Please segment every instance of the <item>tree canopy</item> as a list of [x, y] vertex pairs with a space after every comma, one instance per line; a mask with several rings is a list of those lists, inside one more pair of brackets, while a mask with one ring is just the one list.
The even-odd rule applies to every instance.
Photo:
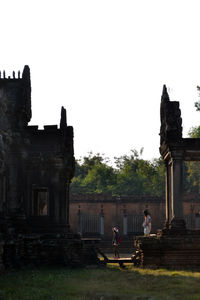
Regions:
[[[196, 108], [197, 111], [200, 111], [200, 101], [196, 101], [194, 104]], [[200, 87], [198, 86], [197, 87], [198, 95], [200, 98]]]
[[[164, 164], [162, 158], [158, 158], [151, 161], [142, 159], [143, 148], [139, 152], [136, 150], [131, 150], [129, 155], [124, 155], [119, 157], [115, 157], [114, 165], [111, 164], [109, 159], [100, 153], [94, 154], [91, 152], [86, 156], [81, 159], [76, 160], [75, 167], [75, 175], [72, 181], [71, 188], [71, 193], [82, 194], [91, 194], [96, 193], [100, 194], [121, 195], [141, 195], [162, 196], [164, 195], [165, 183]], [[183, 169], [184, 192], [200, 192], [200, 162], [193, 161], [189, 162], [184, 162]], [[191, 128], [187, 135], [191, 138], [200, 138], [200, 126], [196, 126]]]
[[158, 196], [164, 194], [164, 168], [162, 159], [155, 159], [152, 161], [145, 160], [141, 158], [142, 154], [142, 148], [141, 151], [131, 150], [129, 155], [124, 155], [120, 157], [115, 157], [115, 167], [111, 166], [108, 159], [98, 153], [97, 154], [89, 153], [89, 155], [81, 160], [76, 160], [75, 176], [71, 185], [71, 192], [80, 194], [85, 193], [100, 193], [116, 195], [154, 195]]
[[[185, 163], [185, 190], [189, 192], [195, 192], [199, 193], [200, 191], [200, 162], [198, 161], [191, 161]], [[191, 138], [200, 138], [200, 126], [196, 126], [194, 127], [193, 127], [189, 130], [188, 135]]]
[[[71, 193], [84, 194], [101, 193], [115, 195], [140, 195], [163, 196], [165, 185], [164, 183], [165, 179], [164, 164], [162, 158], [157, 158], [151, 161], [142, 159], [143, 147], [139, 152], [136, 150], [131, 150], [129, 155], [125, 155], [115, 158], [114, 166], [110, 165], [110, 160], [100, 153], [94, 154], [91, 152], [82, 159], [77, 159], [75, 163], [75, 175], [72, 181], [71, 188]], [[200, 162], [195, 162], [185, 162], [183, 168], [184, 192], [200, 192]], [[200, 126], [190, 128], [188, 135], [191, 138], [200, 138]], [[200, 101], [196, 101], [195, 106], [197, 111], [200, 111]], [[197, 85], [197, 89], [200, 98], [200, 87]]]

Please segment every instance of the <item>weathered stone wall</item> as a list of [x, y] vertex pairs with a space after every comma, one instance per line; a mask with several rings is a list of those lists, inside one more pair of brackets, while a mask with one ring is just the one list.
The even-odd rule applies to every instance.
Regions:
[[71, 236], [72, 237], [49, 235], [51, 236], [32, 234], [30, 235], [8, 236], [5, 239], [3, 244], [0, 244], [0, 271], [4, 270], [4, 268], [18, 268], [29, 265], [35, 265], [39, 266], [50, 265], [75, 266], [84, 266], [91, 263], [99, 264], [99, 261], [91, 246], [84, 243], [79, 237]]
[[169, 235], [158, 237], [154, 236], [146, 237], [136, 237], [135, 242], [136, 254], [134, 257], [134, 264], [146, 267], [164, 267], [176, 269], [179, 268], [188, 268], [193, 269], [200, 268], [200, 233], [198, 230], [186, 233], [182, 235]]

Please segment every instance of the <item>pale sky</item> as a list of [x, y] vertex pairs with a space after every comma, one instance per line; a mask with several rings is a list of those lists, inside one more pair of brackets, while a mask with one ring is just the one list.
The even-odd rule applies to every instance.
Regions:
[[0, 69], [5, 70], [8, 76], [13, 71], [23, 70], [24, 65], [29, 64], [31, 71], [32, 95], [32, 120], [30, 124], [42, 126], [49, 124], [59, 124], [61, 105], [67, 109], [68, 125], [74, 126], [74, 146], [76, 158], [86, 155], [90, 151], [102, 153], [111, 158], [117, 156], [128, 154], [130, 150], [144, 148], [143, 159], [159, 158], [160, 101], [163, 83], [167, 85], [171, 99], [179, 101], [182, 114], [184, 136], [186, 136], [190, 127], [200, 125], [200, 112], [195, 112], [194, 103], [197, 99], [196, 86], [200, 84], [200, 1], [188, 0], [133, 0], [129, 1], [107, 0], [55, 0], [34, 0], [18, 1], [0, 0], [0, 16], [1, 24], [0, 47]]

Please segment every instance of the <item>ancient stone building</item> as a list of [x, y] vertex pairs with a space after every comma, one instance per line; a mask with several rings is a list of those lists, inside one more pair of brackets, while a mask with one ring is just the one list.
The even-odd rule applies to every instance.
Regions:
[[41, 130], [36, 126], [29, 126], [28, 124], [31, 118], [31, 93], [30, 70], [28, 66], [25, 66], [21, 77], [19, 72], [16, 79], [14, 71], [12, 77], [0, 73], [0, 221], [1, 255], [3, 252], [3, 259], [4, 265], [16, 265], [16, 263], [29, 262], [37, 261], [41, 263], [45, 261], [54, 260], [55, 262], [59, 260], [63, 263], [73, 262], [73, 255], [80, 256], [80, 253], [76, 253], [82, 246], [80, 239], [71, 233], [69, 223], [69, 186], [74, 170], [73, 135], [73, 127], [67, 126], [66, 117], [66, 110], [62, 107], [61, 111], [60, 126], [54, 125], [47, 125]]
[[43, 130], [39, 130], [37, 126], [29, 126], [28, 123], [31, 118], [31, 96], [30, 73], [29, 67], [25, 66], [21, 77], [15, 78], [14, 72], [12, 78], [4, 76], [0, 80], [0, 108], [1, 112], [0, 125], [1, 166], [0, 191], [1, 196], [0, 201], [0, 209], [3, 216], [9, 216], [15, 224], [15, 231], [23, 231], [24, 233], [25, 228], [20, 228], [22, 219], [26, 219], [27, 225], [27, 231], [36, 232], [50, 232], [57, 231], [67, 232], [69, 219], [68, 216], [68, 198], [69, 184], [73, 175], [74, 166], [73, 145], [73, 128], [66, 123], [66, 110], [62, 107], [61, 113], [60, 126], [54, 125], [45, 125]]
[[[166, 215], [165, 225], [162, 230], [155, 236], [137, 238], [135, 243], [139, 257], [138, 262], [143, 265], [151, 265], [173, 267], [200, 267], [200, 232], [199, 227], [195, 228], [193, 224], [190, 228], [188, 225], [184, 217], [183, 172], [183, 161], [200, 161], [200, 138], [183, 138], [182, 133], [182, 125], [181, 112], [179, 106], [179, 102], [175, 101], [170, 101], [166, 86], [164, 86], [161, 99], [160, 112], [161, 119], [160, 136], [160, 152], [165, 163], [166, 183], [165, 193]], [[199, 224], [198, 219], [200, 213], [196, 213], [196, 225]], [[191, 212], [194, 207], [191, 203]]]

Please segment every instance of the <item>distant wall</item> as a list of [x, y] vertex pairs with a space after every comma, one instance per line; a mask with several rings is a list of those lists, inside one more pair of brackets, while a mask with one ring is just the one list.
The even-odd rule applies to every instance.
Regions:
[[160, 228], [165, 219], [165, 206], [164, 199], [159, 197], [133, 196], [135, 197], [123, 196], [119, 197], [95, 194], [93, 195], [76, 195], [72, 194], [70, 197], [70, 224], [73, 231], [82, 233], [82, 235], [93, 236], [100, 235], [105, 238], [110, 238], [112, 234], [111, 230], [112, 226], [119, 226], [121, 235], [126, 236], [144, 232], [143, 231], [142, 225], [143, 219], [143, 211], [147, 208], [151, 214], [152, 218], [152, 231], [155, 232], [159, 228]]
[[[152, 218], [152, 233], [156, 233], [158, 229], [162, 228], [165, 221], [165, 199], [161, 197], [143, 196], [111, 196], [98, 194], [86, 195], [80, 195], [70, 194], [70, 225], [73, 231], [81, 233], [84, 236], [101, 236], [102, 238], [109, 239], [112, 235], [111, 226], [119, 226], [121, 235], [128, 238], [133, 235], [143, 233], [142, 223], [143, 221], [143, 213], [144, 209], [148, 209]], [[184, 195], [184, 201], [183, 205], [184, 215], [188, 228], [192, 228], [194, 229], [200, 227], [200, 196], [196, 194]]]

